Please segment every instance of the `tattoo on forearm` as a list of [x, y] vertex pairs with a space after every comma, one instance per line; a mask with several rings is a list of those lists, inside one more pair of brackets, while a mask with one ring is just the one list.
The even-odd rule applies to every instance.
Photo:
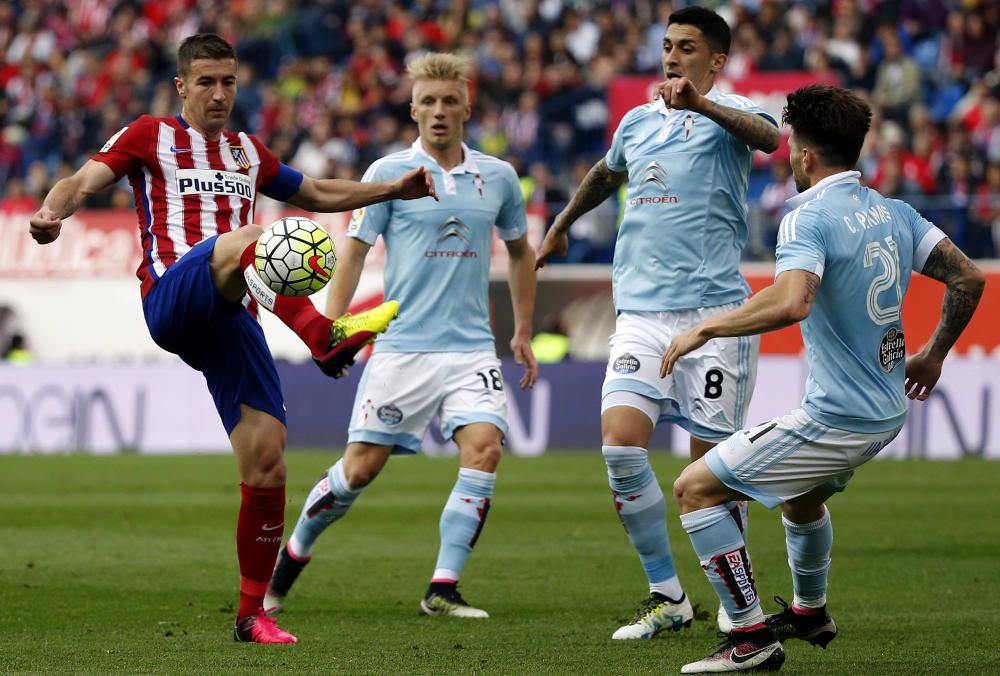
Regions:
[[780, 133], [774, 125], [758, 114], [738, 110], [724, 105], [714, 104], [705, 112], [706, 116], [713, 120], [733, 135], [751, 147], [772, 153], [777, 147], [780, 141]]
[[564, 233], [573, 222], [581, 216], [602, 203], [615, 192], [627, 176], [627, 172], [614, 172], [609, 169], [603, 159], [591, 168], [564, 211], [560, 216], [559, 221], [562, 226], [560, 230]]
[[807, 273], [805, 278], [807, 289], [804, 299], [804, 303], [807, 305], [811, 305], [817, 292], [820, 283], [820, 279], [815, 273]]
[[949, 239], [944, 239], [933, 250], [925, 263], [922, 273], [946, 284], [947, 288], [942, 303], [942, 315], [931, 341], [932, 350], [943, 353], [949, 351], [971, 319], [982, 295], [983, 285], [975, 276], [970, 280], [969, 273], [977, 268]]

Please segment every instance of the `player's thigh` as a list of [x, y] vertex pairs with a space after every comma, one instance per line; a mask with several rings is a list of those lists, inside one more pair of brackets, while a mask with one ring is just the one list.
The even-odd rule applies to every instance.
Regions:
[[692, 452], [701, 455], [710, 447], [743, 428], [756, 378], [759, 338], [755, 337], [732, 337], [713, 339], [697, 350], [679, 359], [669, 377], [674, 380], [674, 394], [680, 410], [679, 419], [675, 421], [687, 430], [693, 437], [706, 443], [692, 445]]
[[[470, 453], [477, 453], [472, 447], [473, 442], [482, 445], [486, 454], [495, 456], [497, 461], [499, 449], [491, 442], [503, 439], [508, 432], [506, 391], [499, 360], [493, 350], [467, 353], [440, 353], [442, 367], [446, 367], [439, 409], [442, 435], [447, 439], [454, 438], [461, 448], [463, 439]], [[455, 435], [457, 430], [474, 426], [476, 430], [461, 437]]]
[[167, 269], [152, 287], [143, 301], [144, 316], [151, 336], [160, 347], [180, 356], [193, 367], [200, 369], [200, 348], [205, 346], [206, 340], [220, 329], [225, 330], [227, 321], [245, 311], [241, 304], [228, 301], [219, 294], [212, 280], [210, 262], [218, 237], [212, 237], [198, 244]]
[[504, 434], [495, 424], [488, 422], [477, 422], [464, 425], [455, 430], [453, 437], [459, 449], [459, 461], [462, 468], [474, 469], [486, 472], [495, 472], [500, 460]]
[[209, 261], [213, 283], [223, 297], [232, 302], [240, 300], [246, 292], [246, 285], [241, 260], [243, 252], [259, 238], [262, 231], [262, 227], [255, 225], [248, 225], [218, 236], [212, 255]]
[[801, 409], [735, 434], [711, 450], [704, 458], [707, 465], [723, 483], [771, 508], [817, 490], [835, 492], [845, 489], [856, 468], [869, 460], [896, 437], [898, 430], [870, 434], [850, 432], [829, 427], [813, 419]]
[[606, 446], [633, 446], [646, 448], [656, 423], [659, 419], [662, 406], [660, 402], [630, 391], [615, 391], [603, 396], [601, 406], [601, 422], [602, 444]]
[[[202, 336], [200, 345], [191, 351], [197, 353], [201, 370], [227, 433], [231, 435], [242, 418], [241, 406], [245, 405], [276, 420], [283, 428], [286, 424], [286, 416], [280, 380], [262, 329], [258, 321], [246, 310], [242, 311], [227, 321], [215, 324], [212, 331]], [[274, 442], [274, 437], [256, 438], [255, 442], [265, 446]], [[283, 436], [280, 447], [284, 448]]]
[[443, 362], [434, 358], [434, 353], [414, 353], [376, 352], [366, 364], [356, 395], [349, 430], [348, 442], [388, 446], [396, 453], [419, 453], [424, 434], [441, 401], [443, 382]]

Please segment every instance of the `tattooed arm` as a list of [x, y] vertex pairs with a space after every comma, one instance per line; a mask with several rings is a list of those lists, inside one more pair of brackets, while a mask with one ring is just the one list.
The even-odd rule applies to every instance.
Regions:
[[759, 115], [718, 104], [701, 95], [692, 83], [686, 78], [673, 78], [661, 83], [657, 90], [667, 106], [676, 109], [687, 109], [701, 114], [711, 119], [737, 138], [751, 147], [769, 153], [777, 149], [781, 138], [780, 132], [776, 125]]
[[942, 304], [941, 316], [933, 336], [921, 352], [907, 360], [905, 390], [909, 398], [923, 400], [929, 396], [939, 378], [943, 361], [971, 319], [982, 295], [985, 284], [985, 275], [946, 237], [938, 243], [930, 254], [921, 273], [945, 284], [946, 289]]
[[704, 107], [700, 112], [714, 121], [735, 137], [749, 146], [767, 153], [772, 153], [778, 148], [780, 141], [780, 130], [765, 118], [757, 114], [718, 104], [706, 99]]
[[816, 274], [803, 270], [795, 269], [782, 272], [773, 285], [752, 296], [746, 303], [736, 309], [707, 319], [691, 329], [675, 337], [662, 358], [660, 374], [663, 378], [672, 371], [673, 366], [679, 358], [702, 346], [710, 339], [720, 337], [754, 335], [780, 329], [803, 320], [810, 314], [821, 279]]
[[538, 251], [535, 265], [536, 269], [543, 267], [551, 256], [564, 256], [568, 249], [567, 231], [577, 219], [609, 198], [628, 177], [627, 171], [615, 172], [608, 168], [604, 159], [600, 159], [590, 170], [568, 204], [556, 217]]

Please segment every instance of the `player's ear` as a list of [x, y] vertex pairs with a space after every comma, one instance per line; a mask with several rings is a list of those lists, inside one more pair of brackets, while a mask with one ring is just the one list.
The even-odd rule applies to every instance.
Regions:
[[728, 55], [722, 52], [712, 53], [710, 69], [712, 73], [718, 73], [722, 71], [728, 60]]
[[177, 76], [174, 80], [175, 87], [178, 93], [181, 98], [186, 98], [186, 94], [184, 82], [181, 77]]
[[417, 120], [416, 109], [414, 104], [411, 100], [410, 109], [410, 116], [412, 120], [416, 122]]

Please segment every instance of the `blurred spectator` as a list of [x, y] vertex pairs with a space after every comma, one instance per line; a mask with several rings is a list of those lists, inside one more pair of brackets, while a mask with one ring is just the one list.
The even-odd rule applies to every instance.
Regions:
[[894, 27], [886, 26], [881, 29], [880, 33], [884, 50], [884, 57], [877, 69], [875, 85], [872, 94], [874, 102], [882, 106], [885, 117], [908, 126], [908, 109], [922, 100], [921, 80], [919, 68], [914, 60], [905, 54]]
[[26, 339], [22, 334], [16, 333], [11, 335], [9, 341], [3, 354], [3, 360], [7, 363], [14, 366], [27, 366], [34, 362], [33, 356], [28, 348]]
[[24, 189], [24, 184], [22, 180], [18, 178], [13, 178], [7, 181], [5, 195], [0, 198], [0, 214], [9, 216], [16, 214], [34, 213], [40, 206], [40, 201], [33, 196], [26, 193]]

